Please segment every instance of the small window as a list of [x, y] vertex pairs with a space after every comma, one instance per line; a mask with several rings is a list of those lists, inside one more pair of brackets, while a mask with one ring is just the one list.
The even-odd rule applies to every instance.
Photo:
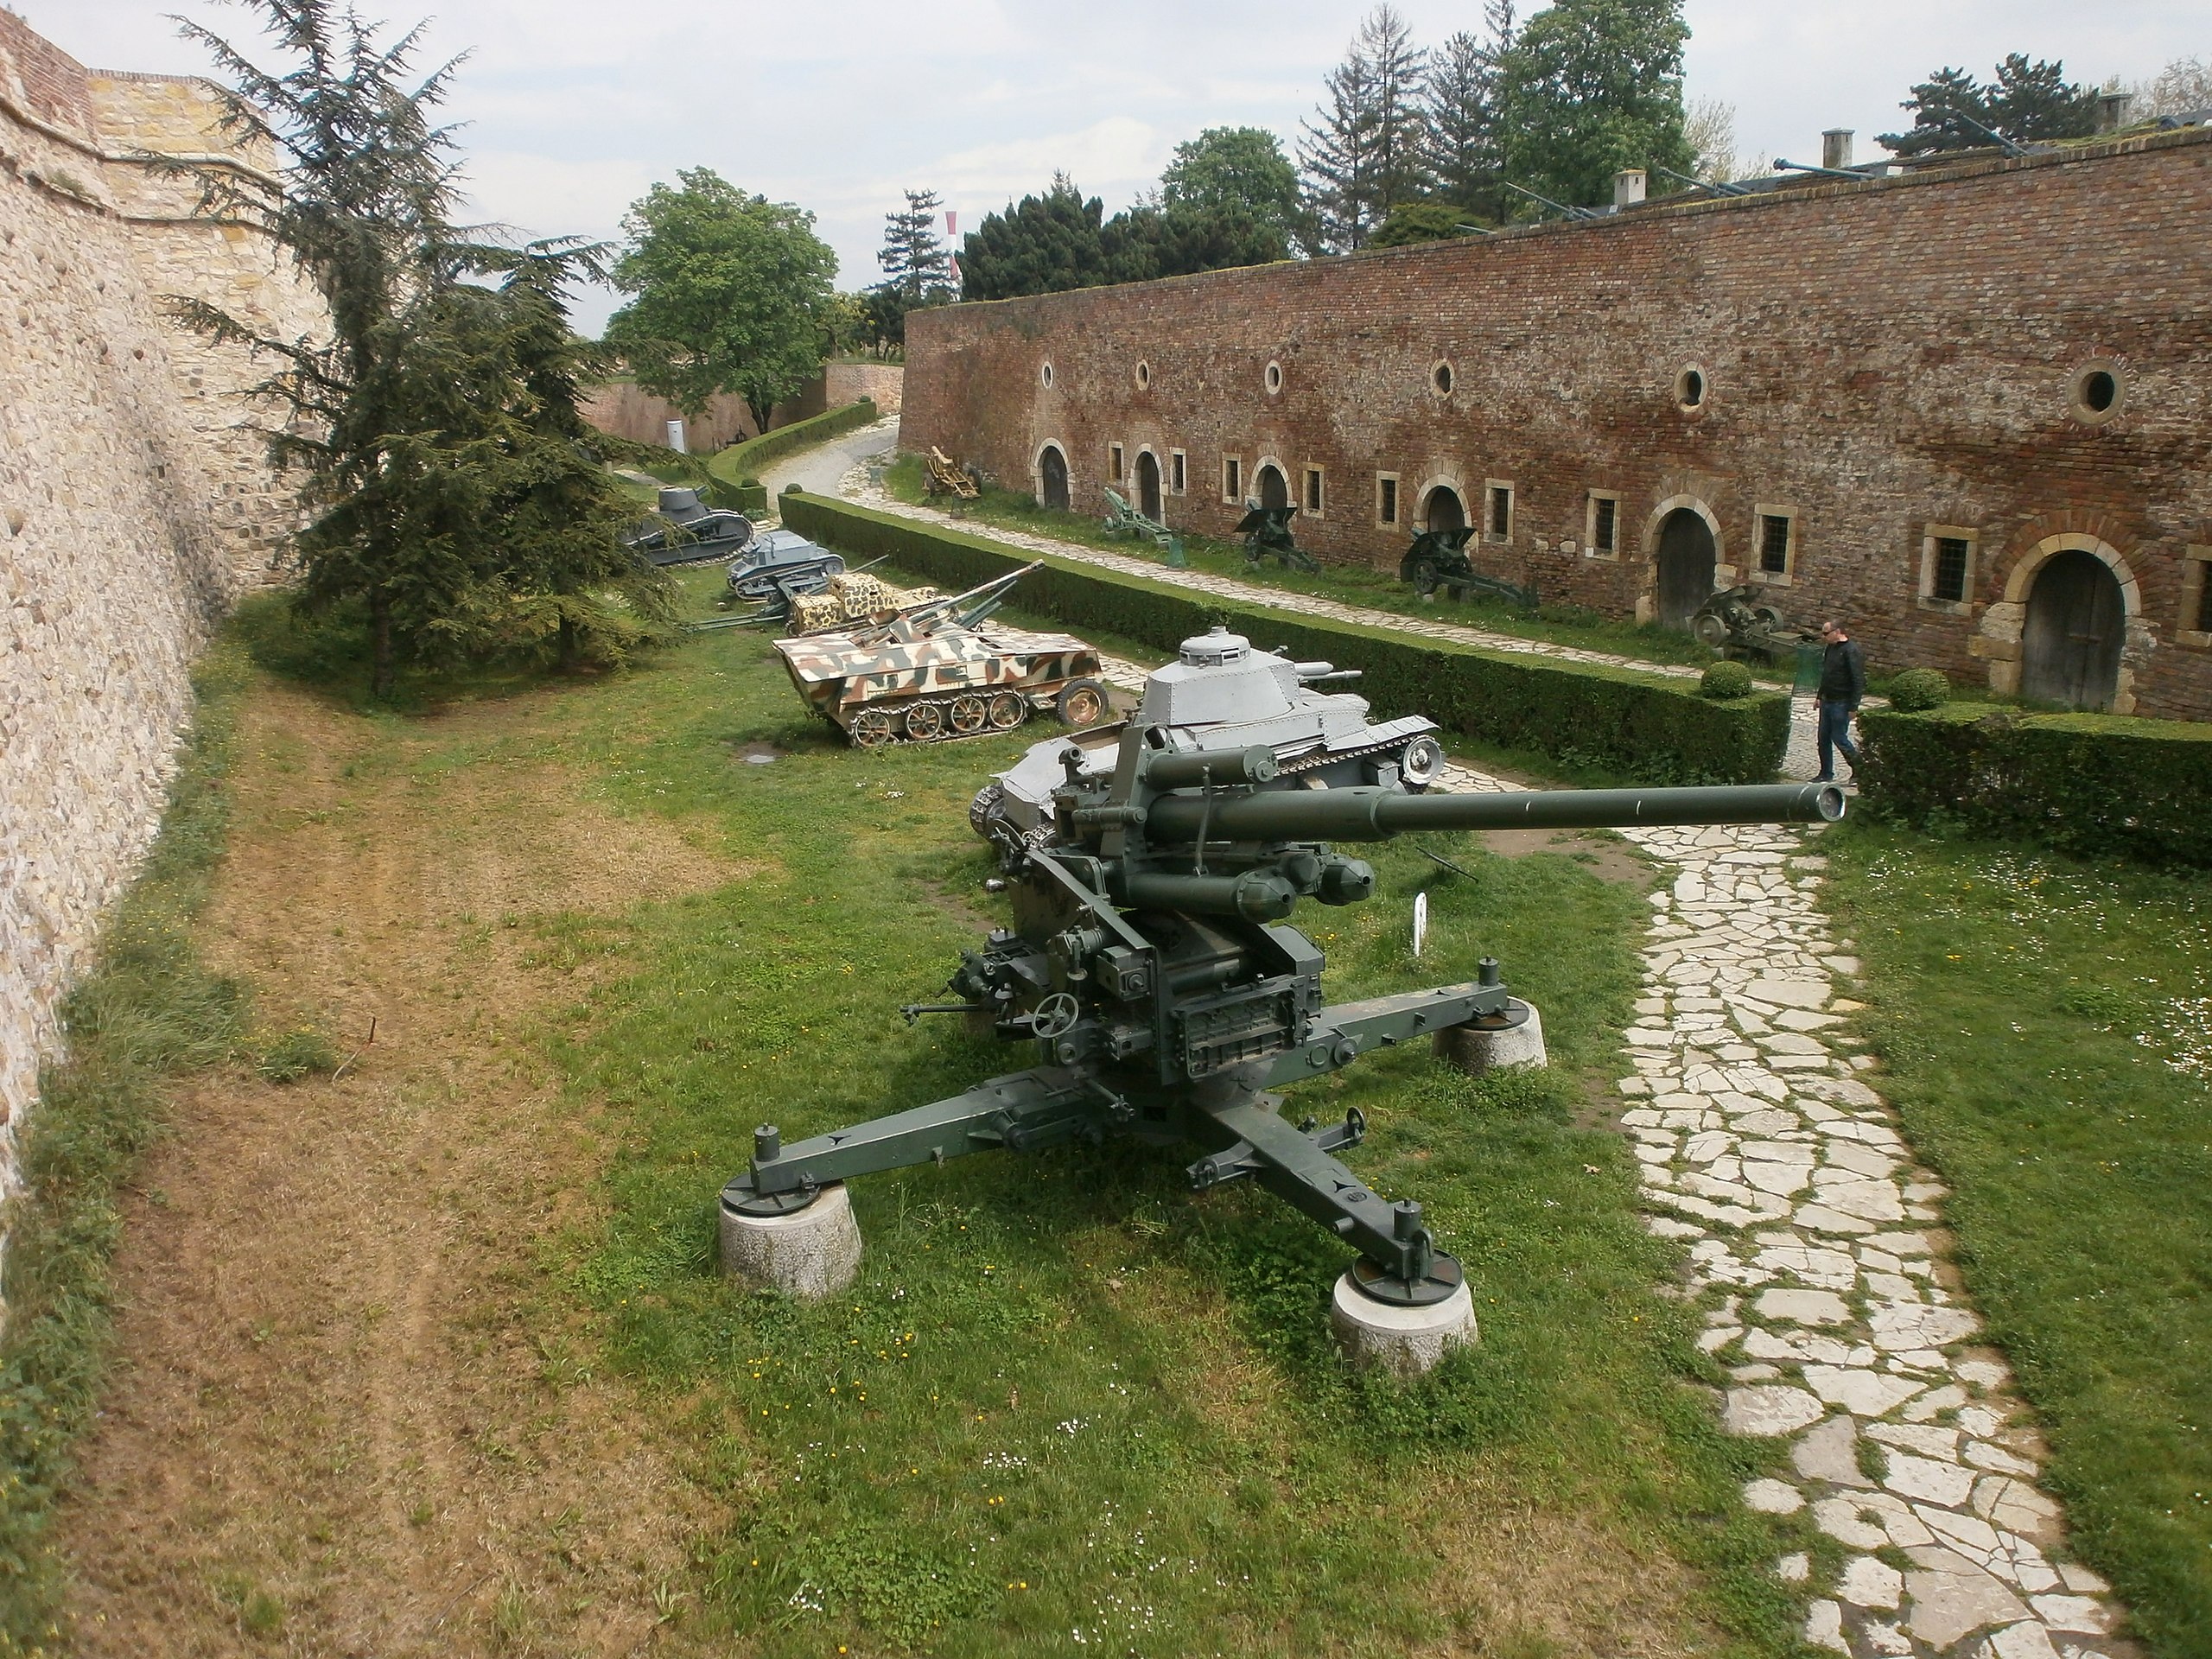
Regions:
[[1323, 515], [1325, 501], [1323, 468], [1317, 467], [1308, 467], [1305, 471], [1305, 512], [1311, 516], [1319, 517]]
[[1186, 488], [1186, 453], [1179, 449], [1171, 451], [1169, 473], [1170, 478], [1170, 493], [1176, 495], [1185, 494]]
[[1956, 602], [1965, 600], [1967, 576], [1972, 544], [1965, 537], [1936, 537], [1935, 546], [1935, 567], [1932, 578], [1930, 597], [1945, 601]]
[[2212, 546], [2190, 546], [2185, 549], [2182, 574], [2182, 620], [2177, 636], [2177, 644], [2201, 648], [2212, 647]]
[[1700, 366], [1692, 365], [1683, 368], [1678, 376], [1675, 385], [1675, 396], [1679, 407], [1686, 412], [1694, 412], [1703, 408], [1707, 394], [1707, 378]]
[[1284, 381], [1284, 372], [1280, 362], [1271, 361], [1265, 367], [1263, 380], [1267, 392], [1272, 395], [1281, 392]]
[[1224, 501], [1241, 505], [1243, 494], [1242, 464], [1240, 457], [1224, 457], [1222, 463], [1222, 493]]
[[1933, 524], [1925, 527], [1919, 586], [1919, 603], [1922, 608], [1964, 613], [1970, 612], [1980, 533], [1972, 527]]
[[1448, 397], [1453, 390], [1455, 377], [1452, 365], [1447, 360], [1439, 360], [1433, 367], [1431, 372], [1431, 388], [1438, 397]]
[[2085, 424], [2100, 425], [2120, 412], [2126, 388], [2125, 372], [2114, 362], [2101, 361], [2084, 365], [2075, 372], [2069, 389], [2069, 410], [2075, 419]]
[[1485, 539], [1494, 543], [1506, 543], [1511, 540], [1513, 527], [1514, 491], [1510, 484], [1491, 480], [1486, 485], [1484, 524]]
[[1124, 446], [1118, 442], [1109, 444], [1109, 467], [1111, 480], [1118, 484], [1123, 480], [1125, 474], [1125, 462]]
[[1377, 474], [1376, 520], [1379, 525], [1394, 526], [1400, 523], [1399, 498], [1399, 478], [1394, 474]]
[[1592, 491], [1589, 493], [1586, 537], [1588, 556], [1613, 559], [1618, 553], [1618, 498], [1613, 494]]
[[1759, 569], [1764, 575], [1786, 575], [1789, 571], [1792, 521], [1785, 516], [1764, 514], [1760, 518]]

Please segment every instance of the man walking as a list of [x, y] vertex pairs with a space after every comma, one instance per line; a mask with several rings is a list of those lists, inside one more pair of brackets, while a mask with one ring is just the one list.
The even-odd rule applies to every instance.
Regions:
[[1865, 694], [1865, 671], [1862, 653], [1840, 622], [1832, 620], [1821, 626], [1826, 649], [1816, 694], [1817, 745], [1820, 770], [1816, 782], [1834, 782], [1835, 751], [1840, 749], [1857, 778], [1860, 755], [1850, 735], [1851, 721]]

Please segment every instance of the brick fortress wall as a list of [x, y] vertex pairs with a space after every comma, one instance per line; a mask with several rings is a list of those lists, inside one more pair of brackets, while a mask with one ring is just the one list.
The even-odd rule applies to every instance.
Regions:
[[225, 150], [211, 91], [199, 82], [88, 71], [0, 10], [0, 1196], [14, 1189], [16, 1136], [35, 1096], [39, 1065], [58, 1049], [57, 1005], [158, 826], [173, 751], [192, 706], [188, 670], [214, 623], [243, 587], [270, 579], [270, 561], [289, 522], [289, 493], [270, 476], [259, 438], [232, 429], [250, 412], [236, 390], [258, 377], [242, 352], [212, 349], [165, 318], [162, 296], [194, 294], [293, 335], [314, 330], [321, 313], [316, 297], [244, 228], [193, 220], [194, 187], [149, 170], [140, 151], [195, 155]]
[[[2005, 692], [2018, 689], [2024, 603], [2044, 561], [2082, 547], [2115, 570], [2127, 611], [2118, 710], [2212, 718], [2212, 633], [2196, 632], [2212, 504], [2212, 132], [2191, 130], [1861, 184], [1825, 183], [1735, 200], [1644, 207], [1599, 222], [1536, 227], [1485, 238], [913, 314], [900, 442], [980, 461], [1009, 486], [1038, 489], [1044, 446], [1062, 448], [1079, 510], [1102, 506], [1111, 453], [1185, 455], [1186, 489], [1163, 500], [1170, 524], [1224, 536], [1240, 512], [1222, 496], [1224, 457], [1241, 462], [1243, 493], [1272, 461], [1300, 499], [1308, 467], [1322, 472], [1323, 512], [1297, 521], [1299, 542], [1326, 559], [1395, 567], [1432, 487], [1447, 485], [1480, 517], [1495, 484], [1511, 487], [1509, 534], [1469, 549], [1479, 567], [1560, 600], [1650, 618], [1661, 524], [1686, 507], [1709, 525], [1721, 584], [1764, 579], [1793, 620], [1834, 610], [1851, 618], [1876, 670], [1926, 664]], [[1924, 596], [1932, 530], [1971, 543], [1965, 596], [1955, 603]], [[1758, 571], [1761, 512], [1794, 524], [1784, 571]], [[2114, 376], [2119, 401], [2101, 417], [2075, 405], [2077, 378], [2101, 366]], [[1618, 493], [1618, 553], [1592, 556], [1592, 492]], [[1397, 479], [1400, 524], [1378, 524], [1378, 474]], [[1687, 368], [1704, 378], [1703, 405], [1685, 411], [1676, 394]]]

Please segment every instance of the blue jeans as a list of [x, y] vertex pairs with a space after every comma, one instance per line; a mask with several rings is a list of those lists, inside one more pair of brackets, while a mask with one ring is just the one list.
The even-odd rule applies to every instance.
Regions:
[[1834, 753], [1839, 749], [1849, 763], [1855, 777], [1859, 766], [1859, 753], [1849, 734], [1853, 709], [1843, 702], [1824, 702], [1817, 703], [1817, 745], [1820, 777], [1824, 779], [1832, 779], [1834, 772]]

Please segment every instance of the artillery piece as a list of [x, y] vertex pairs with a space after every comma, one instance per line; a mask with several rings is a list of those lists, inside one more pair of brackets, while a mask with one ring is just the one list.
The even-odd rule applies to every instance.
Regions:
[[1717, 652], [1753, 652], [1777, 661], [1819, 639], [1819, 634], [1811, 629], [1789, 626], [1783, 613], [1768, 601], [1766, 590], [1760, 586], [1747, 584], [1715, 591], [1690, 619], [1689, 628], [1694, 639]]
[[1465, 546], [1476, 533], [1474, 526], [1417, 531], [1401, 563], [1400, 575], [1423, 599], [1432, 598], [1440, 586], [1454, 601], [1470, 592], [1489, 594], [1524, 608], [1535, 608], [1539, 600], [1533, 586], [1525, 588], [1478, 570], [1466, 556]]
[[1286, 673], [1308, 683], [1333, 672], [1326, 664], [1292, 664], [1219, 631], [1185, 643], [1179, 660], [1151, 675], [1141, 706], [1109, 750], [1056, 740], [1033, 748], [1061, 771], [1039, 833], [1002, 834], [994, 814], [976, 824], [1001, 849], [1001, 875], [987, 885], [1012, 895], [1012, 923], [964, 955], [944, 1002], [909, 1005], [905, 1014], [950, 1014], [1033, 1052], [1035, 1063], [952, 1096], [785, 1147], [775, 1126], [756, 1129], [752, 1163], [721, 1192], [721, 1236], [724, 1270], [817, 1295], [840, 1290], [857, 1269], [860, 1243], [842, 1183], [855, 1176], [991, 1149], [1030, 1152], [1117, 1134], [1156, 1145], [1195, 1141], [1202, 1154], [1186, 1170], [1196, 1189], [1249, 1177], [1318, 1221], [1359, 1252], [1336, 1293], [1335, 1322], [1354, 1347], [1400, 1370], [1421, 1370], [1472, 1330], [1473, 1314], [1460, 1262], [1436, 1245], [1414, 1201], [1387, 1202], [1332, 1155], [1361, 1141], [1365, 1121], [1356, 1109], [1326, 1127], [1284, 1117], [1277, 1088], [1342, 1069], [1364, 1052], [1432, 1036], [1479, 1047], [1534, 1024], [1535, 1010], [1512, 996], [1491, 960], [1476, 982], [1330, 1006], [1322, 998], [1323, 951], [1287, 922], [1301, 898], [1340, 906], [1370, 896], [1374, 870], [1325, 843], [1379, 842], [1412, 830], [1834, 821], [1844, 799], [1832, 785], [1452, 795], [1412, 792], [1405, 780], [1313, 788], [1269, 741], [1208, 747], [1207, 731], [1263, 725]]
[[1320, 569], [1319, 563], [1296, 545], [1290, 523], [1299, 512], [1295, 505], [1262, 506], [1257, 499], [1247, 498], [1245, 515], [1235, 524], [1233, 532], [1244, 535], [1247, 566], [1255, 566], [1269, 556], [1275, 557], [1285, 569], [1313, 573]]

